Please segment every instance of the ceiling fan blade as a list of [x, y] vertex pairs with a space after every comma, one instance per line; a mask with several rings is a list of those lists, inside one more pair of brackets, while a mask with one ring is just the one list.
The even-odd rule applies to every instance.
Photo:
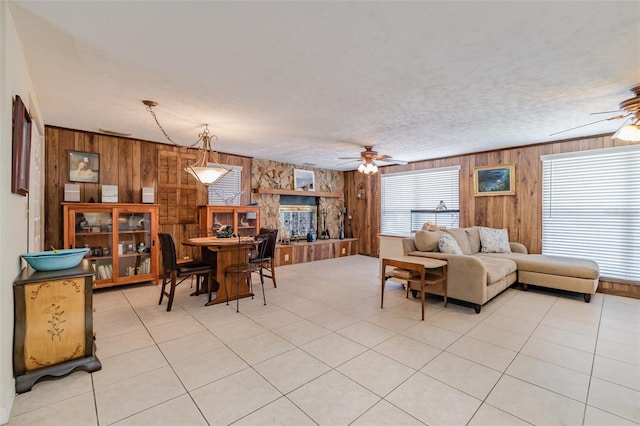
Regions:
[[606, 121], [608, 121], [625, 118], [625, 115], [619, 115], [617, 116], [599, 120], [585, 124], [571, 128], [561, 131], [550, 134], [549, 136], [553, 136], [562, 133], [588, 126], [594, 124]]
[[605, 114], [617, 113], [621, 112], [620, 110], [616, 110], [614, 111], [608, 111], [594, 112], [590, 113], [590, 115]]
[[349, 161], [343, 162], [335, 165], [337, 166], [341, 166], [352, 163], [357, 162], [363, 161], [360, 159], [352, 159]]
[[353, 160], [359, 160], [362, 158], [360, 157], [337, 157], [338, 159]]

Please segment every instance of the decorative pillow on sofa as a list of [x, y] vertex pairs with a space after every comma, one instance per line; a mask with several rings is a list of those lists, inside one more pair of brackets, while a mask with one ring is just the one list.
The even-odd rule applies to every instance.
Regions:
[[416, 232], [415, 238], [415, 242], [416, 248], [420, 251], [430, 252], [434, 252], [438, 251], [438, 243], [439, 239], [443, 233], [441, 232], [436, 232], [420, 230]]
[[508, 237], [508, 233], [507, 229], [497, 229], [482, 227], [479, 230], [481, 245], [481, 252], [486, 253], [511, 253]]
[[462, 255], [463, 253], [461, 249], [456, 241], [451, 234], [445, 233], [440, 238], [438, 242], [440, 252], [445, 253]]
[[472, 253], [468, 238], [464, 228], [450, 228], [445, 231], [454, 238], [463, 254], [467, 255]]

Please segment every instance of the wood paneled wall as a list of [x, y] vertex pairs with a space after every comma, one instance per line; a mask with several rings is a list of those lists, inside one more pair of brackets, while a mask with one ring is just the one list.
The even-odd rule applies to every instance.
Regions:
[[[173, 152], [184, 157], [195, 157], [198, 153], [196, 149], [181, 148], [164, 144], [127, 138], [120, 138], [101, 134], [47, 126], [45, 130], [45, 213], [44, 217], [45, 237], [44, 247], [63, 247], [63, 223], [61, 203], [64, 199], [64, 185], [69, 182], [68, 151], [73, 150], [100, 154], [100, 172], [99, 183], [80, 183], [80, 202], [90, 202], [91, 198], [96, 202], [101, 202], [101, 184], [118, 185], [118, 201], [122, 203], [141, 203], [141, 187], [153, 187], [156, 200], [160, 204], [158, 159]], [[218, 162], [243, 167], [241, 204], [249, 204], [251, 195], [251, 159], [247, 157], [218, 153]], [[194, 235], [198, 227], [197, 218], [193, 217], [192, 223], [184, 223], [189, 221], [175, 215], [175, 221], [160, 224], [160, 232], [172, 233], [178, 242], [189, 235]], [[201, 185], [196, 185], [195, 197], [188, 197], [195, 205], [189, 211], [195, 212], [195, 206], [208, 203], [206, 189]], [[181, 247], [179, 257], [192, 255], [191, 250]], [[180, 168], [179, 173], [186, 175], [180, 181], [195, 180]]]
[[[379, 251], [377, 235], [380, 231], [380, 174], [452, 166], [460, 166], [460, 227], [466, 227], [475, 225], [508, 229], [510, 240], [520, 242], [526, 246], [530, 253], [540, 253], [542, 241], [542, 168], [541, 155], [597, 149], [628, 145], [630, 143], [612, 139], [609, 135], [560, 141], [516, 148], [492, 151], [412, 163], [404, 166], [391, 166], [381, 168], [381, 173], [370, 177], [357, 172], [345, 173], [345, 202], [352, 219], [353, 236], [359, 239], [360, 254], [378, 256]], [[491, 196], [475, 197], [473, 189], [473, 175], [475, 167], [502, 164], [515, 164], [516, 194], [512, 196]], [[638, 286], [624, 287], [626, 285], [601, 282], [602, 292], [608, 289], [619, 294], [639, 296]]]

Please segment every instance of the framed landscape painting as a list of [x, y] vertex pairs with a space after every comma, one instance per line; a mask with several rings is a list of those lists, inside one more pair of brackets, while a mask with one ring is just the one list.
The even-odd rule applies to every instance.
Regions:
[[297, 190], [311, 191], [315, 191], [315, 178], [314, 171], [310, 170], [294, 169], [294, 189]]
[[515, 195], [515, 179], [514, 164], [508, 165], [489, 166], [477, 167], [474, 170], [474, 196], [481, 196]]

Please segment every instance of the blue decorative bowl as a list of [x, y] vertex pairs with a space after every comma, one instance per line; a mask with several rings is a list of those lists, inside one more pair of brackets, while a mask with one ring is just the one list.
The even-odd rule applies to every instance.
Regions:
[[34, 269], [38, 271], [54, 271], [72, 268], [78, 265], [89, 250], [89, 248], [80, 248], [78, 249], [64, 249], [55, 251], [48, 251], [22, 254], [21, 257]]

